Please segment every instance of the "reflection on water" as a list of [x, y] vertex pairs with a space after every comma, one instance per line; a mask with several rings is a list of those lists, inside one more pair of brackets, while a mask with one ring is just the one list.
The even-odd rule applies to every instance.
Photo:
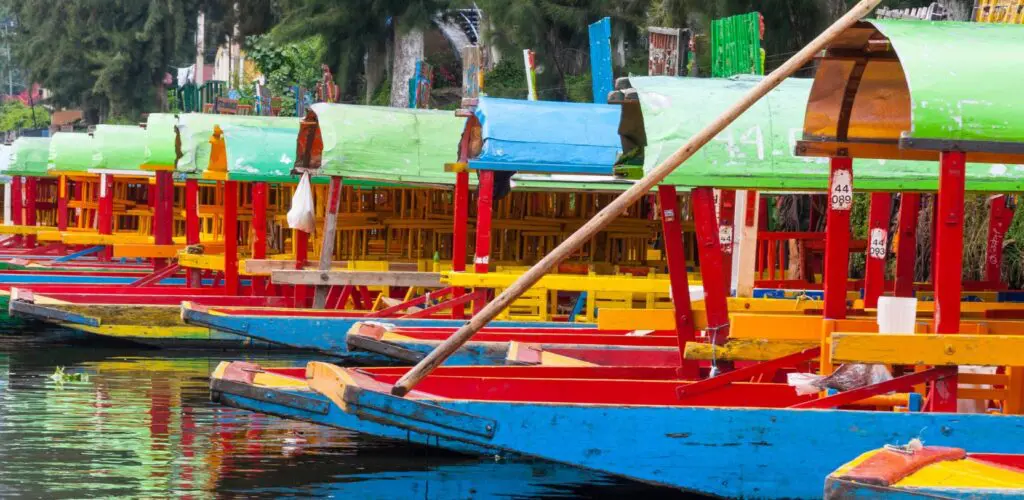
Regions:
[[[358, 495], [362, 498], [447, 498], [619, 496], [641, 494], [664, 494], [668, 491], [557, 465], [542, 463], [496, 461], [493, 457], [466, 457], [214, 405], [208, 399], [208, 374], [223, 357], [241, 358], [237, 353], [170, 354], [156, 351], [133, 352], [55, 345], [53, 338], [43, 342], [32, 336], [0, 334], [0, 495], [50, 498], [182, 496], [200, 498], [218, 495], [290, 497]], [[262, 353], [249, 357], [269, 366], [297, 365], [306, 360]], [[88, 380], [61, 383], [50, 378], [59, 365], [68, 373], [88, 373]]]

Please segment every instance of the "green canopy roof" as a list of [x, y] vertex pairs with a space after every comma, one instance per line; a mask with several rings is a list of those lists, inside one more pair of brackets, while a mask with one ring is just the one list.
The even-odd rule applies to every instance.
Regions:
[[53, 135], [49, 144], [48, 169], [51, 173], [85, 173], [93, 165], [95, 153], [95, 142], [90, 134], [74, 132], [58, 132]]
[[316, 114], [323, 145], [321, 173], [348, 178], [418, 184], [454, 184], [455, 175], [444, 171], [444, 164], [457, 161], [457, 149], [465, 121], [450, 111], [445, 111], [319, 103], [311, 107]]
[[[291, 129], [292, 141], [288, 151], [294, 154], [295, 144], [299, 123], [299, 118], [225, 115], [190, 113], [179, 116], [176, 128], [181, 155], [176, 164], [176, 172], [189, 175], [202, 175], [208, 168], [211, 148], [210, 141], [215, 126], [220, 126], [223, 131], [230, 126], [248, 127], [249, 138], [260, 136], [269, 137], [268, 133], [260, 130], [274, 130], [275, 143], [280, 145], [280, 134], [287, 134]], [[257, 157], [267, 152], [262, 144], [246, 144], [236, 141], [234, 145], [236, 149], [236, 162], [239, 157], [248, 158], [249, 167], [256, 164], [252, 161], [259, 161], [262, 166], [264, 159]], [[273, 177], [267, 169], [263, 175], [267, 177]], [[288, 178], [287, 171], [281, 177]], [[228, 166], [234, 162], [229, 158]], [[261, 170], [253, 166], [252, 170]]]
[[1015, 63], [1024, 49], [1024, 26], [1003, 24], [873, 20], [859, 23], [839, 34], [829, 45], [819, 63], [806, 111], [803, 139], [799, 145], [802, 155], [829, 156], [843, 150], [855, 158], [937, 160], [940, 151], [967, 151], [969, 161], [1024, 164], [1024, 102], [1014, 97], [1014, 89], [1024, 78], [1024, 66]]
[[[323, 148], [319, 173], [343, 177], [346, 183], [365, 181], [388, 185], [454, 185], [456, 174], [445, 171], [444, 164], [457, 161], [459, 144], [466, 120], [450, 111], [444, 111], [321, 103], [311, 106], [316, 115]], [[624, 182], [611, 182], [600, 176], [551, 175], [543, 173], [518, 174], [513, 178], [516, 190], [622, 190], [630, 185]], [[470, 177], [472, 185], [476, 183], [476, 175]]]
[[280, 182], [286, 180], [298, 181], [298, 176], [292, 177], [291, 171], [294, 164], [299, 119], [290, 119], [289, 127], [272, 126], [268, 123], [246, 124], [227, 124], [222, 126], [225, 143], [228, 179], [232, 180], [249, 181]]
[[[804, 116], [812, 80], [790, 78], [757, 103], [670, 175], [665, 182], [685, 186], [707, 186], [729, 188], [756, 188], [766, 190], [826, 190], [829, 168], [827, 158], [801, 157], [795, 155], [795, 145], [803, 131]], [[638, 92], [646, 142], [643, 161], [645, 172], [653, 169], [692, 136], [736, 101], [758, 81], [759, 77], [744, 76], [731, 79], [707, 79], [664, 77], [631, 77], [630, 82]], [[884, 191], [937, 190], [938, 165], [934, 162], [898, 160], [855, 159], [853, 175], [855, 189]], [[1010, 165], [968, 164], [967, 189], [975, 191], [1013, 192], [1024, 189], [1024, 167]]]
[[12, 152], [6, 174], [21, 176], [33, 176], [42, 177], [48, 175], [47, 168], [48, 163], [50, 138], [20, 137], [12, 144]]
[[93, 133], [96, 153], [91, 168], [122, 170], [139, 170], [141, 165], [146, 162], [146, 148], [147, 130], [138, 126], [124, 125], [98, 125]]
[[145, 160], [142, 168], [152, 169], [167, 168], [175, 165], [177, 157], [175, 149], [175, 126], [177, 122], [177, 116], [173, 114], [161, 113], [153, 113], [148, 116], [145, 132]]

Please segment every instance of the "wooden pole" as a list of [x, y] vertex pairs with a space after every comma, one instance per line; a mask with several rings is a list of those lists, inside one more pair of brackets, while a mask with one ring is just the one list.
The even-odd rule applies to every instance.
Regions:
[[[308, 249], [309, 233], [298, 229], [292, 229], [293, 237], [293, 250], [295, 258], [295, 270], [303, 270], [308, 260]], [[307, 290], [306, 285], [294, 285], [294, 307], [299, 308], [303, 308], [307, 307]]]
[[898, 240], [896, 244], [896, 262], [894, 292], [895, 297], [915, 297], [914, 285], [916, 258], [917, 232], [921, 194], [905, 192], [901, 194], [898, 221]]
[[[25, 181], [25, 226], [36, 226], [37, 222], [37, 210], [38, 180], [36, 177], [28, 177]], [[37, 239], [36, 235], [32, 234], [26, 236], [26, 246], [30, 248], [35, 248]]]
[[[729, 336], [728, 293], [728, 285], [721, 270], [725, 267], [719, 237], [719, 226], [716, 220], [712, 188], [698, 187], [691, 190], [698, 250], [704, 293], [705, 308], [707, 319], [707, 334], [716, 345], [724, 345]], [[728, 371], [732, 368], [729, 364], [719, 362], [717, 367]]]
[[734, 225], [736, 198], [736, 191], [731, 189], [724, 189], [720, 191], [719, 200], [719, 239], [724, 260], [722, 269], [724, 274], [726, 293], [731, 295], [733, 251], [734, 243]]
[[238, 230], [237, 226], [238, 218], [238, 181], [227, 181], [223, 182], [224, 190], [224, 227], [223, 231], [224, 237], [224, 276], [227, 295], [238, 295], [240, 286], [238, 267]]
[[696, 335], [688, 284], [686, 260], [677, 191], [675, 186], [663, 185], [658, 187], [659, 206], [662, 223], [664, 247], [669, 270], [670, 286], [676, 331], [679, 346], [680, 366], [677, 371], [680, 377], [694, 380], [699, 374], [698, 365], [693, 362], [687, 362], [684, 357], [686, 343], [696, 340]]
[[752, 297], [754, 288], [759, 255], [757, 240], [758, 233], [757, 214], [760, 205], [758, 192], [754, 190], [742, 190], [737, 192], [737, 218], [740, 222], [739, 227], [734, 233], [737, 242], [735, 246], [736, 256], [733, 260], [737, 263], [735, 271], [736, 291], [736, 297]]
[[650, 172], [606, 206], [499, 295], [463, 326], [397, 381], [392, 390], [393, 394], [403, 396], [484, 326], [573, 252], [584, 244], [638, 200], [649, 192], [674, 170], [780, 83], [808, 63], [836, 37], [870, 12], [881, 0], [861, 0], [858, 4], [778, 68], [761, 80], [737, 102], [693, 136], [681, 147]]
[[[198, 211], [199, 203], [199, 190], [198, 179], [191, 178], [185, 180], [185, 197], [184, 204], [186, 224], [186, 245], [196, 245], [200, 243], [200, 223]], [[187, 287], [201, 287], [201, 269], [189, 269], [187, 272]]]
[[848, 277], [850, 229], [850, 214], [852, 206], [853, 194], [852, 182], [853, 178], [852, 159], [845, 157], [832, 157], [828, 207], [826, 219], [825, 264], [823, 280], [824, 286], [824, 318], [829, 319], [846, 319], [846, 300]]
[[[19, 226], [24, 224], [24, 215], [23, 211], [24, 203], [23, 179], [22, 176], [14, 176], [11, 181], [12, 191], [12, 218], [13, 224]], [[20, 247], [23, 245], [24, 239], [22, 235], [15, 235], [15, 243]]]
[[58, 231], [66, 231], [68, 228], [68, 201], [69, 193], [67, 185], [68, 181], [66, 176], [62, 175], [58, 177], [57, 223]]
[[[108, 235], [112, 234], [113, 226], [113, 190], [114, 180], [111, 174], [100, 174], [98, 207], [97, 214], [97, 228], [98, 234], [104, 235]], [[111, 255], [111, 247], [107, 246], [100, 254], [100, 258], [103, 262], [109, 260]]]
[[[155, 187], [151, 193], [155, 194], [154, 206], [153, 231], [155, 245], [173, 245], [173, 220], [174, 190], [173, 173], [169, 171], [157, 171]], [[154, 270], [163, 269], [167, 264], [167, 259], [153, 259]]]
[[993, 197], [990, 201], [990, 207], [988, 233], [986, 252], [985, 278], [989, 287], [1002, 288], [1001, 270], [1003, 258], [1003, 243], [1014, 213], [1013, 209], [1008, 207], [1006, 194]]
[[[941, 334], [957, 334], [960, 330], [960, 319], [963, 253], [963, 227], [966, 156], [964, 152], [943, 151], [940, 158], [939, 189], [935, 223], [934, 279], [935, 310], [934, 315], [934, 332]], [[928, 407], [930, 411], [957, 412], [957, 377], [954, 375], [930, 384]]]
[[[267, 182], [253, 182], [252, 187], [252, 214], [251, 225], [253, 229], [252, 254], [253, 259], [265, 259], [267, 251], [267, 187]], [[252, 276], [252, 296], [259, 296], [266, 294], [266, 278], [262, 276]]]
[[870, 200], [868, 246], [866, 254], [864, 293], [864, 308], [877, 308], [878, 298], [884, 290], [885, 268], [887, 253], [888, 232], [891, 209], [891, 193], [872, 193]]
[[[325, 218], [323, 239], [318, 267], [320, 271], [329, 271], [333, 256], [335, 242], [336, 226], [341, 194], [341, 177], [332, 176], [330, 181], [328, 197], [328, 203], [325, 210]], [[317, 285], [315, 290], [313, 307], [317, 309], [325, 308], [330, 287], [326, 285]]]
[[[491, 249], [491, 228], [493, 213], [493, 203], [494, 171], [482, 170], [479, 174], [477, 193], [476, 239], [474, 263], [474, 273], [487, 273], [489, 268]], [[487, 293], [480, 294], [478, 299], [474, 301], [474, 313], [481, 311], [487, 302]]]
[[[469, 172], [463, 171], [456, 174], [456, 181], [454, 199], [452, 266], [452, 270], [456, 272], [463, 272], [466, 268], [468, 226], [469, 190]], [[464, 304], [460, 303], [451, 309], [452, 319], [461, 319], [465, 317]], [[463, 296], [465, 289], [457, 288], [454, 293], [455, 297]]]

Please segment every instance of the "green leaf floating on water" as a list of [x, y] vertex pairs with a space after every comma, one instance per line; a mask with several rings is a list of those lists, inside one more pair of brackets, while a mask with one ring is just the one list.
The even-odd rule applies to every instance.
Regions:
[[89, 375], [86, 373], [66, 373], [63, 366], [58, 366], [53, 374], [49, 378], [57, 384], [60, 385], [67, 382], [89, 382]]

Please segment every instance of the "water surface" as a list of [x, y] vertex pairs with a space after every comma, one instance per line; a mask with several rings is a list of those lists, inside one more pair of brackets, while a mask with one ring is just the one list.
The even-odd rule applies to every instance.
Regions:
[[[494, 457], [469, 457], [221, 406], [209, 402], [208, 375], [222, 359], [248, 359], [269, 366], [302, 365], [308, 358], [265, 353], [172, 352], [62, 345], [58, 336], [22, 331], [0, 333], [0, 498], [190, 497], [205, 498], [220, 496], [270, 497], [351, 496], [355, 498], [516, 498], [662, 496], [675, 492], [542, 461], [510, 461]], [[58, 366], [84, 380], [59, 383], [50, 378]]]

